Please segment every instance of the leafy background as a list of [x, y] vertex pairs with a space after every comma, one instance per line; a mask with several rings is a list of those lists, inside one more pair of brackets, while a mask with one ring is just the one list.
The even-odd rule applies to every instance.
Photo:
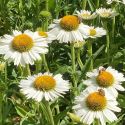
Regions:
[[[109, 19], [107, 25], [109, 33], [111, 45], [110, 43], [110, 62], [108, 65], [106, 54], [105, 56], [105, 51], [106, 37], [100, 38], [93, 41], [93, 56], [89, 57], [87, 54], [87, 49], [86, 45], [80, 49], [81, 55], [81, 59], [84, 64], [84, 68], [82, 70], [77, 64], [77, 70], [76, 74], [75, 74], [79, 84], [78, 89], [81, 91], [86, 87], [81, 84], [81, 79], [85, 78], [85, 75], [88, 70], [88, 68], [91, 58], [95, 59], [94, 60], [94, 69], [102, 65], [105, 66], [111, 66], [121, 72], [125, 73], [125, 5], [115, 3], [117, 4], [107, 5], [105, 1], [99, 0], [88, 0], [86, 7], [86, 9], [93, 11], [100, 7], [112, 8], [116, 10], [118, 14], [114, 19]], [[47, 122], [46, 113], [46, 108], [44, 104], [40, 105], [32, 100], [29, 101], [25, 99], [25, 97], [20, 93], [18, 85], [21, 77], [17, 67], [12, 64], [8, 64], [4, 72], [0, 73], [0, 93], [1, 97], [0, 102], [1, 100], [0, 107], [1, 105], [0, 112], [0, 117], [1, 125], [40, 125], [39, 118], [43, 116], [43, 125]], [[0, 36], [8, 33], [11, 34], [13, 29], [24, 31], [24, 30], [29, 29], [33, 31], [41, 27], [45, 20], [41, 16], [41, 11], [46, 10], [46, 0], [0, 0]], [[70, 48], [68, 44], [59, 44], [58, 41], [55, 41], [49, 45], [49, 52], [46, 57], [50, 71], [54, 73], [63, 73], [64, 78], [72, 82], [72, 78], [73, 74], [72, 75], [71, 59]], [[71, 120], [67, 114], [67, 112], [73, 112], [72, 109], [75, 88], [72, 87], [70, 92], [63, 99], [61, 98], [50, 106], [55, 114], [54, 118], [56, 125], [72, 125], [77, 124]], [[57, 19], [62, 17], [68, 14], [73, 14], [76, 10], [80, 10], [85, 7], [83, 6], [84, 0], [48, 0], [48, 8], [51, 13], [52, 17], [49, 19], [49, 23], [51, 23], [53, 19], [57, 18]], [[117, 121], [109, 125], [124, 125], [125, 116], [125, 96], [124, 92], [120, 92], [118, 99], [119, 105], [122, 109], [122, 112], [116, 115], [120, 118]], [[98, 18], [93, 21], [92, 25], [97, 26], [103, 27], [102, 21]], [[55, 110], [57, 103], [60, 107], [60, 113], [58, 113], [58, 110]], [[35, 67], [30, 66], [33, 75], [35, 72]], [[46, 70], [42, 67], [41, 72], [43, 72]], [[7, 74], [7, 78], [5, 78], [5, 74]], [[79, 51], [77, 48], [75, 52]], [[3, 58], [1, 55], [1, 61]]]

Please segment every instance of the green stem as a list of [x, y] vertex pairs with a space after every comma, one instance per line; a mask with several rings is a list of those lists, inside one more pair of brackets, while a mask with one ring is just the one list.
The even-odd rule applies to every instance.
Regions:
[[23, 70], [20, 64], [18, 67], [18, 71], [21, 77], [22, 75], [23, 77]]
[[72, 68], [74, 74], [75, 72], [75, 50], [74, 45], [75, 44], [71, 43], [71, 52], [72, 64]]
[[7, 75], [8, 77], [7, 73], [8, 75], [7, 70], [7, 62], [5, 62], [5, 71], [4, 69], [5, 73], [5, 78], [4, 76], [5, 80], [5, 84], [7, 81]]
[[110, 40], [108, 30], [107, 32], [107, 36], [106, 37], [107, 41], [106, 43], [106, 47], [107, 59], [109, 65], [110, 62], [110, 54], [109, 50], [110, 44]]
[[47, 101], [45, 101], [45, 103], [48, 113], [51, 125], [55, 125], [52, 113], [49, 102]]
[[91, 57], [90, 65], [89, 70], [93, 70], [93, 62], [92, 53], [93, 55], [92, 50], [92, 41], [88, 41], [87, 43], [88, 47], [88, 56]]
[[[42, 27], [44, 31], [48, 31], [48, 20], [47, 18], [43, 24], [45, 26]], [[46, 0], [45, 8], [47, 12], [48, 10], [49, 12], [49, 6], [48, 8], [49, 0]]]
[[71, 43], [71, 55], [72, 69], [72, 73], [73, 81], [73, 85], [75, 89], [74, 95], [75, 94], [76, 96], [78, 91], [76, 90], [78, 90], [77, 88], [76, 75], [76, 71], [75, 58], [75, 52], [74, 43]]
[[83, 70], [83, 64], [80, 57], [80, 52], [81, 48], [78, 48], [77, 51], [77, 60], [81, 70], [82, 68]]
[[45, 4], [46, 10], [47, 12], [49, 7], [48, 6], [49, 1], [47, 0], [46, 1], [46, 6]]
[[83, 0], [82, 4], [83, 3], [82, 9], [85, 10], [86, 9], [87, 1], [88, 0]]
[[[57, 104], [55, 108], [56, 108], [56, 113], [59, 114], [60, 112], [58, 101], [57, 100]], [[60, 119], [57, 124], [58, 125], [59, 125], [60, 121]]]
[[29, 64], [26, 64], [26, 66], [23, 70], [23, 76], [27, 77], [27, 76], [31, 75], [31, 73], [30, 69]]
[[109, 65], [110, 63], [110, 38], [108, 29], [107, 25], [107, 21], [105, 21], [104, 24], [104, 28], [105, 28], [107, 33], [106, 38], [106, 48], [105, 53], [106, 51], [107, 61]]
[[58, 105], [59, 101], [57, 100], [56, 102], [57, 104], [55, 108], [56, 108], [56, 113], [59, 114], [60, 113], [59, 104]]
[[43, 61], [46, 71], [50, 72], [49, 71], [49, 70], [47, 62], [45, 55], [44, 53], [42, 56]]
[[36, 110], [38, 113], [39, 118], [40, 122], [40, 125], [43, 125], [43, 115], [41, 110], [40, 103], [37, 103], [36, 106], [37, 106], [37, 110]]
[[2, 107], [3, 109], [2, 104], [2, 95], [4, 94], [0, 93], [0, 125], [2, 125]]
[[42, 59], [41, 59], [37, 61], [36, 62], [36, 73], [39, 73], [41, 71], [42, 67]]
[[115, 17], [113, 17], [112, 28], [112, 42], [114, 42], [114, 38], [115, 30]]
[[99, 8], [99, 0], [97, 0], [96, 8]]

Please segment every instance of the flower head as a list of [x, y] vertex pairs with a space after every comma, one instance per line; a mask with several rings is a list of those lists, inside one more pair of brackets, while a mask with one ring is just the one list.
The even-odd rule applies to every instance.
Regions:
[[50, 12], [48, 11], [42, 11], [39, 13], [39, 17], [42, 21], [46, 21], [47, 18], [48, 20], [52, 18], [52, 16]]
[[54, 76], [55, 75], [45, 72], [47, 73], [41, 74], [43, 73], [40, 73], [37, 75], [27, 77], [27, 79], [25, 80], [21, 80], [20, 85], [19, 85], [21, 89], [21, 91], [25, 94], [28, 99], [30, 98], [34, 99], [39, 102], [40, 101], [44, 98], [44, 99], [48, 101], [50, 100], [52, 101], [60, 96], [62, 96], [62, 94], [65, 94], [68, 90], [69, 92], [69, 86], [68, 81], [64, 80], [63, 79], [61, 74], [58, 74]]
[[80, 120], [84, 123], [90, 125], [94, 120], [95, 119], [99, 119], [99, 121], [100, 121], [102, 125], [106, 125], [106, 121], [109, 120], [107, 121], [112, 122], [116, 120], [117, 120], [117, 118], [115, 114], [114, 115], [113, 111], [118, 112], [120, 112], [120, 108], [117, 107], [117, 103], [118, 104], [115, 98], [111, 98], [111, 96], [104, 92], [105, 91], [101, 89], [97, 90], [97, 89], [93, 87], [90, 87], [88, 88], [81, 93], [79, 97], [78, 95], [75, 100], [75, 106], [73, 108], [75, 111], [76, 115], [77, 115], [81, 118]]
[[86, 10], [82, 10], [80, 11], [76, 11], [76, 12], [80, 18], [81, 17], [83, 20], [91, 20], [96, 18], [97, 16], [98, 15], [94, 12], [95, 13], [91, 13], [91, 11]]
[[106, 35], [106, 30], [102, 28], [98, 27], [94, 28], [93, 26], [89, 26], [85, 25], [84, 28], [84, 33], [83, 31], [84, 38], [94, 38], [101, 37], [105, 35]]
[[1, 38], [0, 47], [0, 54], [5, 54], [4, 59], [7, 59], [14, 62], [14, 65], [18, 65], [20, 64], [21, 66], [25, 66], [25, 64], [29, 64], [33, 65], [35, 60], [41, 59], [40, 54], [44, 54], [48, 52], [47, 46], [48, 47], [47, 43], [41, 42], [41, 41], [45, 39], [41, 37], [35, 33], [32, 32], [28, 30], [27, 30], [23, 33], [19, 31], [13, 31], [13, 35], [5, 35]]
[[55, 20], [53, 25], [52, 23], [49, 28], [51, 28], [51, 29], [50, 33], [56, 36], [56, 39], [59, 40], [60, 43], [64, 43], [63, 42], [65, 43], [77, 41], [84, 41], [83, 38], [82, 32], [83, 28], [83, 24], [81, 23], [79, 18], [76, 16], [72, 15], [69, 15], [65, 16], [62, 18], [58, 20]]
[[96, 10], [96, 13], [102, 18], [111, 18], [119, 14], [115, 13], [117, 12], [111, 9], [101, 8], [100, 8]]
[[122, 73], [120, 73], [116, 70], [111, 67], [106, 68], [106, 69], [103, 67], [99, 67], [99, 69], [95, 69], [91, 72], [88, 72], [86, 76], [90, 78], [82, 82], [86, 85], [89, 86], [94, 86], [98, 88], [105, 88], [105, 92], [106, 91], [110, 93], [115, 97], [119, 96], [118, 95], [118, 94], [117, 90], [122, 91], [124, 91], [125, 90], [121, 85], [124, 80], [125, 82], [125, 78]]

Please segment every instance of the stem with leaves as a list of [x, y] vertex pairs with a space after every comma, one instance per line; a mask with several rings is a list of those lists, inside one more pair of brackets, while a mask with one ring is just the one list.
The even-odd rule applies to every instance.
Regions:
[[47, 109], [46, 109], [49, 117], [50, 123], [51, 125], [55, 125], [52, 113], [49, 102], [47, 101], [44, 102]]

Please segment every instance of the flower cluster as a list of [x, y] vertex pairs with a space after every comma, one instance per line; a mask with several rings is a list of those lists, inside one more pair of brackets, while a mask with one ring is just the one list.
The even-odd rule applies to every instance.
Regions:
[[[59, 19], [54, 20], [53, 24], [49, 26], [50, 31], [46, 32], [40, 31], [36, 31], [34, 32], [27, 30], [23, 32], [14, 30], [11, 36], [7, 34], [0, 38], [0, 54], [4, 55], [4, 59], [14, 63], [14, 65], [24, 67], [28, 64], [29, 65], [34, 65], [35, 61], [41, 60], [41, 56], [48, 53], [49, 49], [48, 50], [49, 45], [53, 40], [57, 40], [61, 43], [69, 43], [74, 47], [78, 48], [84, 45], [85, 43], [90, 42], [90, 47], [92, 52], [92, 45], [90, 40], [105, 36], [108, 32], [102, 27], [97, 27], [90, 25], [84, 24], [84, 20], [90, 21], [95, 19], [98, 16], [103, 19], [113, 18], [118, 14], [114, 10], [110, 9], [103, 8], [99, 8], [93, 13], [87, 10], [76, 11], [77, 15], [67, 15]], [[87, 88], [81, 92], [81, 94], [75, 98], [73, 109], [75, 113], [80, 119], [81, 122], [90, 125], [96, 118], [100, 121], [102, 125], [106, 125], [106, 121], [112, 122], [118, 119], [114, 113], [115, 112], [119, 112], [122, 110], [118, 106], [117, 98], [118, 96], [118, 91], [125, 91], [121, 84], [125, 81], [124, 75], [111, 67], [105, 68], [100, 66], [99, 68], [87, 73], [86, 76], [89, 79], [83, 80], [83, 84], [87, 86]], [[19, 86], [22, 93], [25, 94], [27, 99], [33, 99], [39, 102], [43, 100], [48, 102], [53, 101], [57, 99], [64, 94], [69, 91], [70, 87], [68, 80], [64, 80], [62, 74], [58, 73], [59, 74], [50, 73], [49, 71], [44, 73], [39, 73], [35, 75], [30, 75], [25, 79], [21, 80]], [[4, 66], [1, 63], [2, 71]], [[107, 2], [111, 4], [111, 0]], [[46, 14], [50, 16], [49, 13]], [[70, 60], [73, 61], [73, 58]], [[72, 73], [75, 74], [75, 71]], [[90, 57], [93, 55], [89, 55]], [[67, 114], [71, 115], [70, 113]], [[43, 14], [41, 13], [43, 17]], [[74, 71], [74, 65], [73, 68]]]
[[102, 8], [98, 8], [100, 9], [95, 9], [97, 10], [93, 13], [90, 11], [86, 10], [76, 11], [77, 15], [84, 20], [92, 20], [96, 18], [98, 16], [100, 16], [102, 18], [111, 18], [117, 15], [117, 12], [109, 8], [110, 9]]
[[91, 72], [89, 72], [85, 75], [89, 78], [87, 80], [83, 80], [83, 85], [84, 83], [87, 87], [88, 86], [80, 95], [81, 96], [77, 96], [75, 100], [75, 106], [72, 108], [74, 109], [76, 114], [81, 118], [81, 121], [90, 125], [94, 120], [95, 118], [100, 120], [100, 121], [102, 125], [106, 125], [106, 121], [112, 122], [116, 120], [117, 120], [117, 118], [115, 114], [112, 112], [119, 112], [121, 111], [119, 107], [117, 107], [118, 103], [116, 100], [116, 99], [118, 96], [118, 91], [116, 90], [123, 91], [125, 90], [121, 85], [125, 80], [125, 78], [122, 73], [120, 73], [116, 70], [111, 67], [106, 68], [106, 69], [103, 67], [99, 67], [99, 69], [95, 69]]

